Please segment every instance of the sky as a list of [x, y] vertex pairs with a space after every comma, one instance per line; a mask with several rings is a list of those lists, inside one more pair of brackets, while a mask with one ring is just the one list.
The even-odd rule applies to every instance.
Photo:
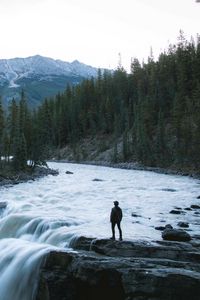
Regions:
[[95, 67], [110, 68], [115, 69], [120, 62], [125, 69], [130, 70], [131, 58], [137, 58], [141, 61], [146, 60], [152, 46], [154, 57], [157, 58], [159, 53], [168, 47], [169, 43], [175, 43], [179, 34], [180, 29], [184, 31], [185, 35], [189, 40], [192, 35], [195, 38], [200, 31], [200, 5], [199, 0], [170, 0], [166, 1], [162, 0], [0, 0], [0, 59], [5, 59], [17, 57], [25, 57], [32, 56], [37, 54], [70, 62], [76, 60]]

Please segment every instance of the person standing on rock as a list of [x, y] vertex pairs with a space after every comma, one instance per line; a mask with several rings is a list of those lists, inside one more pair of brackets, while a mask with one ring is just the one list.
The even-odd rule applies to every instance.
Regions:
[[123, 216], [121, 208], [119, 207], [119, 203], [118, 201], [114, 201], [114, 206], [111, 211], [110, 218], [111, 225], [112, 231], [112, 235], [111, 239], [115, 240], [115, 227], [116, 223], [119, 231], [119, 240], [122, 240], [122, 232], [120, 224]]

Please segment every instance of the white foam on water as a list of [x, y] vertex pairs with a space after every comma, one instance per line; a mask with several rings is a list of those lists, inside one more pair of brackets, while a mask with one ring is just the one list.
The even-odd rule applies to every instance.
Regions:
[[37, 281], [41, 263], [45, 254], [48, 253], [49, 249], [46, 245], [32, 244], [25, 241], [13, 239], [1, 239], [0, 246], [0, 252], [1, 256], [0, 267], [0, 300], [30, 300], [34, 299], [34, 297], [37, 285]]
[[[136, 239], [161, 240], [161, 233], [153, 227], [170, 223], [175, 228], [180, 220], [190, 223], [191, 234], [199, 234], [199, 216], [192, 211], [185, 211], [185, 214], [175, 215], [168, 213], [176, 207], [185, 208], [193, 204], [199, 204], [199, 181], [188, 177], [157, 174], [152, 172], [120, 169], [86, 165], [59, 163], [49, 163], [50, 168], [59, 169], [59, 176], [48, 176], [36, 181], [19, 184], [12, 187], [3, 187], [0, 191], [0, 202], [7, 202], [8, 206], [1, 215], [0, 222], [0, 300], [33, 300], [40, 264], [45, 254], [56, 246], [59, 249], [68, 248], [71, 240], [81, 235], [97, 238], [108, 238], [112, 235], [109, 220], [110, 212], [114, 200], [118, 200], [123, 211], [122, 229], [124, 239], [132, 240]], [[74, 174], [66, 174], [67, 169]], [[92, 181], [99, 178], [99, 181]]]

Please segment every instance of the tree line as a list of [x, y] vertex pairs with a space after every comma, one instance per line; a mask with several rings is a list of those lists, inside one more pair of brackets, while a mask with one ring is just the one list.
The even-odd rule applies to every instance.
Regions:
[[35, 165], [44, 163], [45, 159], [45, 148], [44, 139], [43, 141], [40, 139], [36, 114], [27, 107], [27, 103], [26, 98], [24, 91], [22, 91], [20, 101], [17, 103], [13, 98], [9, 106], [8, 111], [4, 111], [0, 97], [0, 169], [1, 170], [8, 166], [11, 166], [13, 170], [19, 171], [20, 170], [24, 170], [28, 167], [34, 167]]
[[[34, 111], [28, 110], [23, 91], [18, 105], [13, 98], [6, 119], [0, 104], [0, 137], [1, 145], [0, 152], [9, 162], [9, 157], [13, 156], [12, 162], [16, 168], [24, 168], [27, 159], [33, 163], [47, 159], [51, 151], [70, 145], [78, 158], [81, 150], [79, 144], [83, 138], [100, 136], [111, 137], [113, 148], [113, 161], [136, 161], [148, 166], [171, 167], [180, 169], [199, 170], [200, 164], [200, 39], [187, 41], [181, 31], [176, 45], [170, 45], [168, 49], [160, 54], [156, 61], [151, 53], [146, 63], [140, 63], [136, 58], [132, 60], [130, 75], [120, 65], [116, 71], [99, 71], [96, 78], [87, 79], [75, 86], [67, 86], [66, 90], [50, 99], [45, 99], [41, 106]], [[119, 148], [119, 139], [122, 146], [122, 154]]]

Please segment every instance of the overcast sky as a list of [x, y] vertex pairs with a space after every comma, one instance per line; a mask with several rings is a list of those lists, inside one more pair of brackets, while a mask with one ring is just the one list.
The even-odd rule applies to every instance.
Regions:
[[4, 58], [25, 57], [37, 54], [67, 61], [72, 61], [76, 59], [87, 64], [98, 67], [106, 67], [115, 68], [119, 60], [119, 53], [121, 53], [122, 65], [128, 70], [130, 65], [131, 57], [137, 57], [139, 60], [146, 59], [150, 52], [150, 47], [152, 46], [155, 57], [164, 49], [167, 48], [169, 42], [174, 43], [181, 28], [189, 39], [192, 34], [195, 38], [197, 33], [200, 33], [200, 4], [193, 0], [78, 0], [0, 0], [0, 58]]

